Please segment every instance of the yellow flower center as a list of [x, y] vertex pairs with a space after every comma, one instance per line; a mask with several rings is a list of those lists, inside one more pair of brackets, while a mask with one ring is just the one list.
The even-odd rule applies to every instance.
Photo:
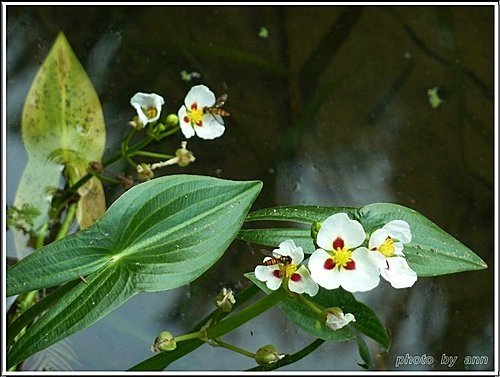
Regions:
[[156, 108], [154, 107], [150, 107], [146, 109], [145, 110], [145, 115], [146, 115], [148, 119], [152, 119], [156, 117], [158, 114], [158, 112]]
[[198, 108], [197, 104], [195, 103], [191, 105], [191, 109], [188, 112], [190, 119], [191, 124], [201, 126], [204, 113], [202, 108]]
[[291, 263], [282, 267], [284, 267], [284, 273], [286, 278], [287, 278], [291, 277], [293, 273], [297, 270], [297, 265]]
[[333, 257], [332, 258], [337, 266], [338, 266], [346, 267], [347, 264], [352, 261], [352, 251], [350, 251], [345, 245], [341, 248], [337, 248], [333, 253]]
[[390, 257], [394, 255], [395, 249], [394, 242], [393, 240], [389, 235], [384, 242], [378, 249], [385, 257]]

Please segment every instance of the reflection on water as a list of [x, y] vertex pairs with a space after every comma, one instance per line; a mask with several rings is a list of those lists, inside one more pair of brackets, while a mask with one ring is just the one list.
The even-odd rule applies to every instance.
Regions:
[[[394, 202], [416, 209], [475, 251], [490, 267], [486, 270], [418, 280], [413, 289], [395, 290], [383, 283], [373, 291], [355, 296], [372, 307], [392, 334], [391, 349], [376, 360], [377, 370], [491, 370], [493, 366], [493, 203], [493, 8], [485, 6], [467, 7], [298, 7], [193, 6], [99, 7], [9, 6], [7, 14], [7, 82], [8, 170], [7, 203], [11, 205], [26, 157], [20, 141], [21, 108], [32, 80], [59, 30], [63, 31], [88, 72], [102, 101], [107, 127], [107, 156], [116, 150], [133, 113], [128, 101], [136, 91], [155, 92], [165, 96], [167, 112], [176, 112], [191, 85], [205, 83], [218, 94], [229, 93], [225, 108], [231, 112], [224, 137], [211, 141], [190, 138], [189, 146], [198, 160], [185, 169], [164, 170], [165, 175], [181, 172], [233, 179], [261, 179], [265, 184], [254, 208], [293, 204], [359, 206], [375, 202]], [[237, 290], [249, 283], [240, 277], [262, 259], [249, 245], [236, 241], [219, 262], [196, 282], [170, 292], [140, 294], [90, 328], [69, 338], [77, 359], [71, 366], [78, 370], [123, 370], [152, 355], [149, 347], [160, 330], [183, 334], [212, 308], [210, 302], [223, 284]], [[286, 321], [279, 309], [273, 309], [224, 338], [250, 351], [272, 342], [283, 352], [294, 353], [313, 339]], [[362, 370], [354, 342], [337, 344], [325, 343], [314, 353], [283, 370]], [[172, 365], [171, 370], [239, 370], [254, 367], [252, 360], [205, 345]], [[433, 364], [395, 366], [398, 356], [433, 356]], [[426, 90], [438, 86], [443, 100], [438, 108], [430, 107]], [[164, 154], [177, 149], [182, 137], [178, 135], [156, 149]], [[488, 364], [470, 366], [463, 364], [467, 355], [488, 356]], [[201, 77], [188, 82], [180, 80], [182, 70], [199, 72]], [[439, 364], [443, 354], [459, 356], [453, 367]], [[122, 191], [107, 188], [107, 199], [110, 204]], [[381, 351], [374, 342], [367, 342], [374, 355]], [[258, 37], [262, 26], [267, 27], [269, 38]], [[118, 164], [111, 167], [117, 171], [126, 167]]]

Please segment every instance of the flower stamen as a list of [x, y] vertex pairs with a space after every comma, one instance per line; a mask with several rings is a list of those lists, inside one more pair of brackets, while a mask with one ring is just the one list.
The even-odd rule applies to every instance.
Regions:
[[191, 109], [188, 112], [189, 117], [187, 121], [190, 121], [191, 125], [203, 126], [203, 110], [198, 108], [198, 106], [196, 102], [191, 105]]
[[156, 108], [152, 107], [147, 107], [149, 108], [144, 109], [144, 112], [148, 119], [152, 119], [156, 117], [158, 114], [158, 110]]
[[[352, 252], [345, 246], [343, 246], [343, 249], [339, 248], [334, 251], [333, 257], [332, 259], [334, 260], [335, 264], [345, 268], [347, 268], [348, 263], [353, 262], [352, 259]], [[348, 266], [352, 267], [352, 263]]]
[[393, 239], [389, 236], [388, 236], [382, 245], [379, 246], [379, 252], [383, 254], [385, 257], [389, 257], [393, 256], [395, 252], [395, 248]]

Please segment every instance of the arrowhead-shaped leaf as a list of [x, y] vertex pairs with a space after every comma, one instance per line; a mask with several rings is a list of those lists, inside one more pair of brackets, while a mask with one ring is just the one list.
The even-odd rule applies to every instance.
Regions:
[[235, 237], [251, 205], [260, 191], [262, 184], [256, 181], [239, 182], [199, 176], [180, 175], [157, 178], [134, 187], [119, 198], [99, 221], [89, 228], [50, 244], [20, 261], [7, 272], [7, 295], [13, 295], [25, 291], [53, 286], [85, 276], [83, 280], [54, 304], [46, 315], [36, 322], [14, 346], [8, 356], [10, 365], [17, 363], [34, 353], [69, 335], [90, 325], [139, 292], [173, 289], [196, 279], [219, 259]]
[[[25, 101], [22, 118], [22, 135], [29, 159], [17, 190], [14, 206], [20, 208], [25, 204], [40, 210], [40, 215], [33, 219], [33, 227], [35, 231], [47, 221], [50, 202], [55, 189], [59, 188], [62, 169], [66, 167], [71, 180], [75, 181], [86, 174], [89, 161], [100, 161], [104, 150], [106, 136], [103, 114], [99, 99], [87, 74], [63, 34], [60, 33], [35, 78]], [[93, 178], [79, 190], [83, 197], [78, 204], [78, 218], [82, 228], [90, 225], [104, 213], [105, 209], [104, 193], [100, 182], [97, 178]], [[26, 237], [20, 232], [14, 229], [19, 258], [25, 255], [23, 251], [26, 246]]]

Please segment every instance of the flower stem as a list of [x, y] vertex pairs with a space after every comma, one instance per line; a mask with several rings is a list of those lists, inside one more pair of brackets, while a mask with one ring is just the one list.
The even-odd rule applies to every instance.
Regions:
[[207, 338], [212, 339], [217, 338], [231, 331], [257, 316], [261, 314], [275, 305], [280, 301], [286, 297], [286, 292], [280, 289], [266, 296], [253, 304], [230, 317], [220, 322], [212, 327], [207, 328], [206, 332], [207, 334]]
[[294, 293], [293, 296], [300, 301], [310, 308], [312, 311], [319, 315], [323, 314], [323, 310], [316, 305], [301, 294], [298, 294]]
[[107, 177], [101, 174], [96, 174], [96, 177], [100, 180], [104, 182], [106, 182], [116, 184], [120, 184], [120, 181], [118, 179]]
[[134, 152], [128, 155], [133, 156], [139, 155], [153, 158], [164, 159], [168, 159], [173, 158], [176, 156], [152, 152], [148, 151], [143, 151], [142, 150]]
[[66, 236], [72, 223], [76, 213], [77, 205], [76, 203], [71, 203], [68, 207], [64, 220], [60, 229], [58, 233], [57, 232], [56, 240], [58, 240]]
[[175, 126], [175, 127], [171, 129], [166, 131], [163, 133], [158, 135], [158, 138], [161, 139], [165, 137], [175, 133], [176, 132], [180, 129], [180, 126]]
[[225, 342], [219, 339], [215, 339], [214, 341], [220, 346], [224, 348], [228, 349], [241, 354], [250, 358], [255, 359], [255, 353], [253, 353], [238, 347]]
[[175, 341], [178, 342], [184, 341], [192, 339], [197, 339], [202, 338], [206, 336], [206, 332], [204, 331], [197, 331], [199, 332], [194, 332], [175, 337]]
[[45, 242], [45, 238], [48, 232], [49, 225], [46, 221], [46, 223], [44, 223], [40, 230], [37, 234], [36, 244], [35, 246], [35, 250], [37, 250], [44, 246]]

